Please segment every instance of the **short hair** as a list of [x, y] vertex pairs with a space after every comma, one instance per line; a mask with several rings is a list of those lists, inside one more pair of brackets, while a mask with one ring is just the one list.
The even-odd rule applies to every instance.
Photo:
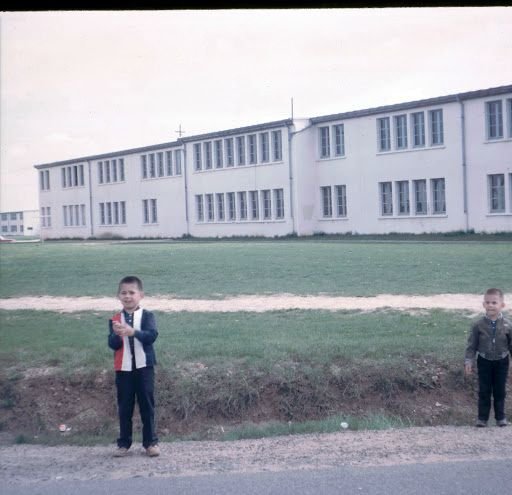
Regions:
[[118, 292], [119, 292], [122, 284], [136, 284], [138, 289], [138, 290], [143, 291], [143, 284], [140, 278], [136, 276], [130, 275], [131, 276], [126, 276], [122, 278], [120, 282], [119, 281]]
[[489, 288], [485, 293], [486, 297], [488, 295], [493, 295], [498, 296], [503, 299], [504, 297], [503, 291], [501, 289], [495, 288]]

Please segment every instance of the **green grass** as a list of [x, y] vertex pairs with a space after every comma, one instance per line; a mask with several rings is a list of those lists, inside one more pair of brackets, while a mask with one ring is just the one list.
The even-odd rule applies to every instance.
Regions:
[[506, 291], [512, 291], [512, 242], [395, 242], [299, 239], [287, 241], [241, 241], [144, 243], [76, 242], [31, 244], [7, 244], [0, 246], [1, 298], [26, 295], [103, 296], [115, 294], [117, 282], [126, 274], [137, 274], [144, 280], [147, 295], [170, 294], [178, 297], [207, 298], [247, 294], [273, 294], [278, 293], [368, 296], [385, 293], [396, 294], [480, 293], [488, 287], [497, 286]]
[[[452, 312], [435, 311], [422, 315], [411, 315], [394, 311], [358, 314], [338, 312], [296, 310], [262, 313], [156, 313], [160, 333], [156, 345], [160, 367], [170, 369], [180, 364], [201, 363], [206, 366], [227, 369], [241, 366], [263, 370], [292, 363], [311, 366], [322, 366], [334, 362], [355, 366], [370, 363], [375, 366], [392, 366], [411, 358], [434, 358], [439, 362], [456, 363], [462, 359], [470, 319]], [[2, 345], [0, 349], [0, 367], [19, 373], [30, 367], [59, 367], [67, 373], [80, 369], [111, 369], [113, 356], [107, 345], [107, 320], [110, 315], [105, 313], [84, 313], [64, 314], [30, 311], [0, 311], [0, 321], [2, 328]]]

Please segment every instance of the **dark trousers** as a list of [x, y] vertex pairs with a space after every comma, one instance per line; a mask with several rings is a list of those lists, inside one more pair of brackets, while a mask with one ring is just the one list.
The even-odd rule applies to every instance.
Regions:
[[505, 419], [505, 407], [506, 385], [509, 363], [509, 357], [494, 361], [488, 360], [478, 355], [477, 361], [479, 384], [478, 419], [485, 421], [489, 419], [491, 404], [491, 395], [494, 400], [494, 414], [497, 421]]
[[144, 440], [142, 442], [144, 449], [159, 442], [156, 435], [154, 413], [155, 409], [154, 392], [154, 367], [144, 367], [130, 372], [124, 371], [116, 371], [116, 377], [117, 397], [120, 428], [120, 436], [117, 441], [118, 447], [130, 448], [132, 441], [132, 420], [136, 398], [138, 404], [143, 427], [142, 435]]

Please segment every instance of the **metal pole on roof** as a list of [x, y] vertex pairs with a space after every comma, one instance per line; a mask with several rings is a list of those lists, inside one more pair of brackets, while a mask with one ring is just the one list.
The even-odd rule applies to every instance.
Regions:
[[182, 135], [182, 134], [186, 133], [184, 132], [186, 131], [182, 130], [181, 124], [179, 124], [179, 129], [176, 131], [175, 131], [179, 136], [180, 139]]
[[293, 121], [294, 115], [293, 100], [293, 96], [291, 99], [291, 118]]

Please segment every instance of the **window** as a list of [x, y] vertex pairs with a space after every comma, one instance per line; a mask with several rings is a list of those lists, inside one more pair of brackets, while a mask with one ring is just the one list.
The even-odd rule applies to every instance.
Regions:
[[202, 222], [204, 221], [203, 202], [203, 196], [201, 195], [197, 195], [195, 196], [196, 200], [196, 217], [198, 222]]
[[505, 212], [505, 178], [504, 174], [493, 174], [488, 176], [489, 204], [489, 209], [490, 213], [501, 213]]
[[194, 153], [194, 169], [199, 172], [202, 168], [202, 166], [201, 143], [197, 143], [193, 145]]
[[247, 193], [244, 191], [240, 191], [242, 192], [238, 192], [239, 215], [240, 220], [247, 220]]
[[511, 99], [507, 99], [508, 119], [508, 137], [512, 138], [512, 97]]
[[166, 168], [167, 176], [172, 176], [173, 174], [173, 168], [172, 151], [166, 151]]
[[225, 219], [224, 198], [224, 194], [222, 193], [218, 193], [216, 194], [217, 202], [217, 217], [218, 221], [224, 221]]
[[344, 133], [344, 124], [333, 125], [334, 138], [335, 146], [335, 156], [345, 156]]
[[204, 143], [203, 143], [205, 162], [205, 169], [210, 170], [208, 169], [212, 169], [212, 149], [211, 142], [209, 141]]
[[8, 216], [7, 213], [2, 213], [1, 215], [1, 219], [2, 221], [6, 221], [8, 220]]
[[155, 178], [156, 176], [156, 168], [155, 155], [156, 154], [152, 153], [150, 154], [149, 155], [149, 177], [151, 178]]
[[237, 148], [237, 166], [241, 166], [246, 164], [245, 151], [245, 136], [241, 136], [236, 138]]
[[438, 179], [432, 179], [431, 182], [432, 196], [433, 214], [446, 214], [445, 187], [445, 178], [440, 178]]
[[399, 115], [394, 117], [395, 131], [395, 146], [398, 150], [402, 149], [406, 149], [408, 147], [407, 136], [407, 115]]
[[390, 125], [390, 121], [389, 117], [384, 117], [386, 118], [381, 118], [377, 119], [378, 135], [378, 147], [379, 151], [389, 151], [391, 147]]
[[142, 200], [143, 208], [143, 224], [155, 224], [158, 222], [157, 207], [157, 199], [146, 199]]
[[427, 215], [427, 200], [426, 179], [420, 180], [413, 180], [414, 188], [414, 206], [416, 215]]
[[330, 144], [329, 127], [327, 126], [325, 127], [319, 127], [320, 153], [320, 158], [330, 158]]
[[233, 192], [228, 192], [227, 194], [228, 206], [228, 219], [233, 221], [236, 220], [236, 210], [235, 197], [235, 193]]
[[49, 170], [43, 170], [39, 172], [40, 190], [43, 191], [48, 190], [50, 189], [50, 185]]
[[392, 190], [392, 182], [381, 182], [380, 185], [381, 209], [381, 216], [388, 216], [393, 215]]
[[216, 140], [215, 143], [215, 167], [218, 168], [222, 168], [223, 166], [223, 151], [222, 140]]
[[280, 130], [276, 131], [272, 131], [272, 157], [273, 161], [281, 161], [282, 159], [282, 132], [283, 131]]
[[124, 162], [124, 158], [120, 158], [118, 162], [119, 168], [119, 181], [125, 181], [125, 173]]
[[181, 150], [176, 150], [174, 153], [175, 170], [175, 174], [177, 175], [181, 175], [182, 171], [182, 157]]
[[226, 163], [226, 167], [232, 167], [234, 166], [233, 145], [233, 138], [227, 138], [229, 139], [225, 139], [225, 143]]
[[205, 195], [206, 205], [206, 218], [208, 222], [210, 222], [214, 221], [214, 203], [213, 194], [207, 194]]
[[321, 187], [322, 203], [322, 210], [324, 218], [332, 218], [332, 194], [330, 185]]
[[264, 190], [260, 193], [262, 193], [263, 213], [263, 218], [266, 219], [271, 219], [272, 217], [271, 202], [271, 191], [269, 190]]
[[250, 191], [251, 213], [251, 219], [254, 220], [258, 220], [259, 218], [259, 198], [258, 191]]
[[503, 138], [503, 123], [502, 104], [501, 100], [486, 102], [486, 110], [487, 132], [487, 139], [491, 140]]
[[397, 193], [398, 213], [400, 215], [409, 215], [410, 213], [409, 185], [409, 181], [398, 181], [396, 184]]
[[104, 162], [104, 176], [106, 184], [111, 182], [110, 165], [109, 159]]
[[158, 152], [157, 155], [157, 161], [158, 173], [158, 177], [162, 177], [165, 175], [164, 162], [163, 152]]
[[62, 187], [65, 188], [84, 186], [84, 174], [83, 165], [75, 165], [73, 166], [64, 167], [61, 169], [62, 183]]
[[141, 155], [141, 166], [142, 178], [145, 179], [148, 177], [147, 158], [147, 156], [145, 155]]
[[274, 192], [275, 215], [276, 220], [277, 219], [283, 219], [284, 217], [284, 193], [283, 189], [275, 189]]
[[256, 164], [257, 162], [257, 153], [256, 134], [248, 135], [249, 160], [249, 164]]
[[40, 214], [41, 220], [41, 227], [47, 227], [45, 228], [51, 227], [51, 207], [41, 207], [41, 216]]
[[17, 213], [15, 212], [11, 212], [9, 216], [10, 216], [10, 220], [17, 220]]
[[335, 185], [336, 195], [336, 206], [337, 210], [336, 212], [338, 217], [347, 217], [347, 210], [346, 189], [345, 185]]
[[412, 138], [414, 147], [425, 147], [425, 131], [424, 112], [417, 112], [411, 114], [412, 120]]
[[431, 145], [442, 145], [444, 142], [443, 117], [443, 113], [442, 109], [429, 111], [430, 124], [431, 140]]
[[260, 133], [260, 137], [261, 157], [261, 162], [265, 163], [269, 161], [269, 133], [267, 132], [263, 132], [265, 133]]
[[10, 227], [11, 233], [13, 232], [16, 233], [17, 231], [17, 225], [11, 225], [11, 229]]
[[2, 226], [2, 231], [3, 233], [7, 233], [8, 231], [8, 226], [4, 225], [6, 226]]
[[116, 182], [118, 181], [117, 166], [117, 161], [116, 159], [112, 159], [111, 162], [111, 170], [112, 182]]

